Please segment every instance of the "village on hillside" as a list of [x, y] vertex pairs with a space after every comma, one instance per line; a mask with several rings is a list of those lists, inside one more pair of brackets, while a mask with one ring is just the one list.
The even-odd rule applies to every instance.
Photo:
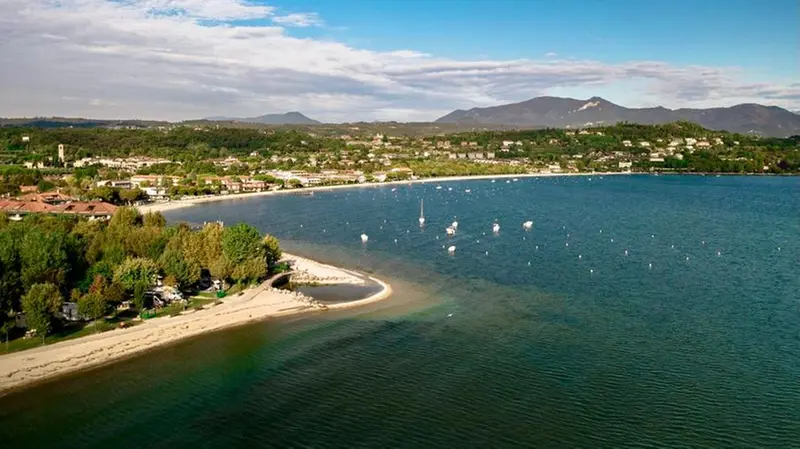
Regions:
[[710, 173], [777, 174], [800, 171], [797, 139], [762, 138], [707, 130], [688, 122], [663, 125], [621, 125], [580, 129], [559, 129], [467, 132], [418, 136], [395, 135], [357, 126], [322, 128], [316, 132], [279, 128], [248, 129], [178, 125], [135, 128], [72, 129], [0, 128], [0, 208], [14, 220], [28, 213], [82, 214], [98, 220], [113, 214], [113, 207], [210, 195], [223, 195], [331, 185], [376, 183], [455, 176], [540, 173], [544, 174], [608, 172], [635, 173]]

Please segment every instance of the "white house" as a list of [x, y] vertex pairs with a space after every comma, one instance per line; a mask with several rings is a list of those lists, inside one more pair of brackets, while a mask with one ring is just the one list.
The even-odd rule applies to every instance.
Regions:
[[145, 193], [153, 200], [160, 200], [168, 198], [167, 189], [160, 187], [149, 187], [144, 189]]
[[100, 180], [102, 181], [97, 181], [96, 186], [99, 187], [108, 187], [124, 189], [131, 189], [133, 186], [131, 180]]

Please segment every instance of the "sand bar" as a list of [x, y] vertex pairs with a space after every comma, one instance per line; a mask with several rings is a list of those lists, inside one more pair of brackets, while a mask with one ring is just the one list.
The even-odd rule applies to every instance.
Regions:
[[[0, 394], [13, 389], [65, 374], [106, 364], [187, 338], [267, 318], [317, 310], [295, 293], [283, 290], [275, 290], [265, 283], [257, 287], [245, 290], [243, 294], [223, 298], [223, 303], [216, 306], [209, 306], [199, 311], [190, 310], [176, 317], [158, 317], [126, 329], [119, 329], [0, 356]], [[363, 283], [365, 277], [356, 273], [285, 253], [284, 258], [294, 261], [296, 268], [322, 279], [337, 279], [339, 283]], [[354, 307], [378, 301], [391, 295], [391, 287], [381, 280], [371, 277], [367, 278], [383, 286], [381, 291], [367, 298], [328, 306], [331, 309]]]

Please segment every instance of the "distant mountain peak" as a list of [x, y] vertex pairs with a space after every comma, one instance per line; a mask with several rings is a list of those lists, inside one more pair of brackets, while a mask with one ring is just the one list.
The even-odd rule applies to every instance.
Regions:
[[267, 114], [255, 117], [242, 118], [219, 116], [206, 118], [206, 120], [219, 121], [233, 121], [245, 123], [267, 124], [274, 125], [303, 125], [320, 124], [321, 122], [312, 119], [297, 111], [291, 111], [281, 114]]
[[706, 128], [740, 133], [757, 132], [767, 136], [784, 137], [800, 133], [800, 116], [777, 106], [766, 106], [750, 103], [724, 108], [692, 109], [671, 110], [661, 106], [649, 108], [628, 108], [617, 105], [599, 96], [594, 96], [585, 100], [547, 96], [542, 96], [520, 102], [483, 108], [473, 108], [467, 111], [456, 110], [436, 120], [437, 123], [452, 123], [490, 126], [495, 125], [512, 126], [522, 128], [540, 128], [544, 127], [571, 128], [614, 124], [620, 122], [647, 124], [658, 124], [679, 121], [695, 122]]

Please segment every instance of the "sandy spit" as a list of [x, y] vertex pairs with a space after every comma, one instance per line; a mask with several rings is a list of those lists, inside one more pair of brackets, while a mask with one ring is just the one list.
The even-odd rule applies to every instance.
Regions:
[[[274, 289], [265, 284], [245, 290], [243, 294], [223, 298], [223, 305], [209, 306], [199, 311], [189, 310], [177, 317], [159, 317], [126, 329], [119, 329], [0, 356], [0, 395], [14, 389], [66, 374], [107, 364], [143, 352], [188, 338], [268, 318], [318, 310], [292, 292]], [[294, 260], [296, 270], [305, 272], [320, 279], [334, 280], [338, 283], [364, 283], [365, 278], [353, 272], [285, 253], [284, 258]], [[390, 285], [374, 277], [369, 278], [383, 287], [381, 291], [367, 298], [328, 306], [331, 309], [349, 308], [375, 302], [390, 296], [392, 291]]]

